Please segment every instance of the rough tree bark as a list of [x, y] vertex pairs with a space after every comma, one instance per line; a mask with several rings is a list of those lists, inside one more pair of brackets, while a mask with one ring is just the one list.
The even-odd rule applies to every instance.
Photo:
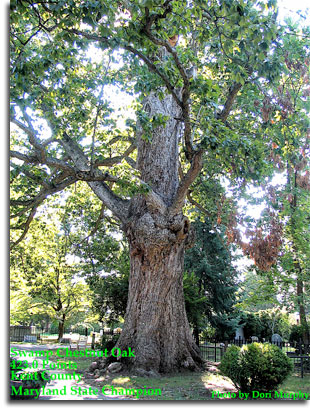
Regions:
[[141, 173], [141, 179], [151, 187], [153, 195], [138, 195], [131, 200], [127, 222], [122, 226], [130, 244], [131, 268], [128, 299], [124, 328], [117, 345], [122, 349], [133, 348], [137, 357], [128, 361], [129, 367], [160, 372], [171, 372], [182, 368], [197, 369], [202, 363], [199, 350], [193, 339], [186, 314], [183, 292], [183, 272], [184, 250], [188, 243], [191, 235], [189, 220], [181, 213], [170, 212], [171, 206], [176, 196], [179, 185], [178, 180], [178, 145], [181, 132], [181, 125], [178, 119], [181, 115], [180, 108], [170, 94], [161, 101], [154, 93], [145, 100], [144, 107], [150, 116], [161, 114], [169, 117], [166, 126], [159, 126], [153, 130], [151, 142], [143, 138], [143, 130], [138, 127], [138, 147], [137, 167]]

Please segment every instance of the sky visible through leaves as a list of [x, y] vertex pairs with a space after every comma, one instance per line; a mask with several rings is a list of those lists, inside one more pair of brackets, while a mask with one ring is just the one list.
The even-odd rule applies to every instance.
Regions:
[[[130, 95], [118, 89], [116, 85], [110, 85], [104, 88], [103, 98], [110, 100], [112, 104], [112, 108], [115, 108], [115, 112], [118, 113], [117, 126], [118, 128], [122, 129], [126, 118], [135, 118], [134, 109], [130, 107], [134, 100], [134, 95]], [[278, 0], [279, 12], [279, 16], [282, 21], [288, 16], [294, 20], [300, 19], [305, 21], [309, 19], [310, 13], [307, 0]], [[244, 200], [239, 202], [240, 208], [245, 208], [244, 211], [250, 216], [258, 219], [266, 204], [252, 205], [250, 209]], [[98, 49], [93, 46], [91, 46], [89, 50], [89, 54], [94, 61], [99, 62], [102, 56]], [[260, 188], [249, 188], [249, 194], [261, 199], [264, 194]], [[120, 54], [115, 52], [115, 62], [111, 63], [115, 69], [122, 64], [122, 59]], [[45, 138], [49, 138], [50, 134], [47, 125], [42, 122], [42, 132]], [[238, 262], [238, 269], [243, 270], [247, 265], [244, 258]], [[274, 184], [278, 184], [282, 182], [281, 173], [274, 179]], [[15, 130], [14, 125], [12, 125], [11, 130]], [[89, 143], [91, 141], [85, 141], [85, 143]]]

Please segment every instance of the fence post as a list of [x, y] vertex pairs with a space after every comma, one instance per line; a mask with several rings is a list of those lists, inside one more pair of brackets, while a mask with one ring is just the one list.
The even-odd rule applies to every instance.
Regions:
[[304, 376], [303, 361], [303, 356], [301, 356], [301, 378], [305, 377]]
[[91, 349], [93, 350], [95, 345], [95, 332], [93, 332], [92, 335]]
[[217, 360], [217, 354], [216, 341], [214, 343], [215, 357], [215, 363]]

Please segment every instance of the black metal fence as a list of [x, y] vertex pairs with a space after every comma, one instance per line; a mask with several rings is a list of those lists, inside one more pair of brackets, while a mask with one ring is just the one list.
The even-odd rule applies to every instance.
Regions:
[[[296, 370], [302, 377], [306, 374], [310, 374], [310, 344], [304, 344], [301, 340], [298, 342], [272, 342], [263, 340], [262, 343], [271, 343], [276, 345], [292, 359]], [[20, 342], [24, 341], [35, 342], [56, 342], [58, 338], [58, 327], [52, 327], [47, 331], [34, 326], [10, 326], [10, 341]], [[240, 347], [254, 342], [254, 340], [238, 338], [229, 341], [221, 342], [216, 340], [204, 339], [199, 339], [199, 346], [202, 357], [206, 360], [216, 362], [221, 360], [227, 348], [231, 345], [236, 345]], [[120, 330], [102, 330], [95, 335], [100, 344], [104, 344], [108, 346], [115, 344], [120, 334]], [[68, 343], [73, 334], [78, 335], [89, 336], [92, 329], [85, 326], [77, 326], [65, 329], [63, 338], [60, 342]], [[92, 344], [95, 344], [93, 339]]]
[[206, 360], [215, 362], [220, 361], [226, 349], [224, 343], [222, 343], [215, 341], [208, 341], [204, 340], [202, 341], [200, 340], [199, 346], [202, 357]]
[[[58, 326], [51, 326], [48, 330], [41, 328], [37, 326], [10, 326], [10, 341], [13, 342], [43, 342], [49, 341], [52, 342], [58, 341]], [[92, 329], [86, 326], [78, 326], [74, 327], [69, 327], [64, 329], [64, 334], [63, 339], [69, 339], [72, 335], [78, 335], [89, 336], [92, 330]]]
[[[295, 369], [302, 377], [306, 374], [310, 374], [310, 344], [306, 344], [301, 341], [297, 342], [271, 342], [263, 339], [262, 343], [271, 343], [277, 346], [293, 360]], [[224, 354], [227, 348], [231, 345], [236, 345], [240, 347], [244, 345], [251, 344], [255, 340], [238, 338], [229, 341], [221, 342], [215, 340], [199, 339], [199, 347], [203, 358], [207, 360], [216, 362], [220, 361]]]
[[[80, 325], [81, 326], [77, 326], [73, 327], [73, 326], [64, 328], [64, 335], [77, 334], [84, 336], [88, 336], [92, 330], [92, 329], [86, 326]], [[56, 325], [57, 326], [52, 326], [47, 330], [48, 329], [43, 329], [37, 328], [37, 334], [39, 334], [46, 337], [50, 336], [51, 337], [58, 337], [58, 326]]]
[[25, 337], [29, 336], [34, 337], [36, 336], [36, 330], [35, 326], [10, 326], [10, 341], [15, 342], [23, 342]]

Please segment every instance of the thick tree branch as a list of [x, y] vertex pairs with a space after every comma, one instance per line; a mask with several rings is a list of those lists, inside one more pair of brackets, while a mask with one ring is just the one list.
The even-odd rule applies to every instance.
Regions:
[[135, 162], [132, 158], [128, 157], [126, 157], [124, 158], [127, 163], [134, 169], [136, 169], [137, 165], [136, 164], [136, 160]]
[[84, 182], [98, 181], [115, 182], [119, 182], [119, 178], [110, 174], [107, 172], [106, 172], [103, 174], [97, 175], [91, 174], [91, 171], [86, 172], [84, 171], [77, 171], [76, 170], [75, 175], [78, 180], [86, 181]]
[[87, 182], [90, 187], [98, 197], [112, 212], [122, 223], [126, 222], [127, 220], [129, 205], [129, 201], [122, 199], [115, 194], [104, 182], [100, 182], [94, 181], [96, 182]]
[[[123, 222], [125, 222], [127, 217], [128, 209], [129, 205], [129, 201], [123, 199], [114, 194], [114, 193], [102, 180], [108, 180], [107, 177], [104, 179], [104, 174], [97, 170], [95, 170], [92, 181], [86, 181], [90, 187], [99, 198], [115, 215], [119, 219]], [[61, 141], [62, 145], [80, 172], [88, 172], [90, 169], [87, 158], [76, 142], [69, 137], [65, 132]]]
[[161, 197], [153, 191], [151, 189], [151, 191], [147, 193], [145, 197], [146, 203], [149, 209], [150, 209], [153, 211], [157, 211], [164, 215], [167, 211], [167, 207]]
[[[16, 241], [11, 244], [11, 249], [23, 240], [29, 229], [30, 224], [33, 219], [37, 209], [42, 202], [49, 196], [56, 193], [61, 191], [76, 181], [72, 178], [69, 178], [56, 186], [51, 186], [47, 189], [41, 190], [38, 195], [30, 200], [23, 201], [22, 205], [24, 208], [16, 214], [11, 217], [14, 218], [18, 217], [24, 214], [30, 209], [30, 214], [29, 214], [25, 223], [15, 228], [24, 230], [23, 231], [20, 237]], [[20, 205], [22, 201], [16, 200], [12, 200], [10, 205]]]
[[196, 178], [200, 172], [202, 168], [202, 162], [203, 150], [201, 149], [195, 153], [192, 160], [190, 168], [184, 176], [181, 181], [177, 191], [176, 195], [172, 204], [169, 208], [169, 212], [171, 215], [175, 215], [180, 212], [183, 206], [185, 198], [186, 198], [189, 186], [191, 185]]
[[10, 156], [14, 158], [16, 158], [26, 163], [33, 164], [38, 164], [40, 163], [39, 159], [35, 156], [31, 156], [23, 154], [13, 150], [10, 150]]
[[233, 104], [240, 89], [241, 89], [242, 85], [241, 83], [235, 83], [230, 87], [229, 91], [223, 110], [219, 113], [218, 113], [216, 117], [224, 123], [227, 119], [230, 113]]
[[94, 163], [94, 167], [106, 166], [109, 167], [114, 166], [114, 165], [119, 163], [124, 159], [130, 155], [136, 148], [136, 144], [132, 144], [122, 155], [110, 158], [97, 159]]

